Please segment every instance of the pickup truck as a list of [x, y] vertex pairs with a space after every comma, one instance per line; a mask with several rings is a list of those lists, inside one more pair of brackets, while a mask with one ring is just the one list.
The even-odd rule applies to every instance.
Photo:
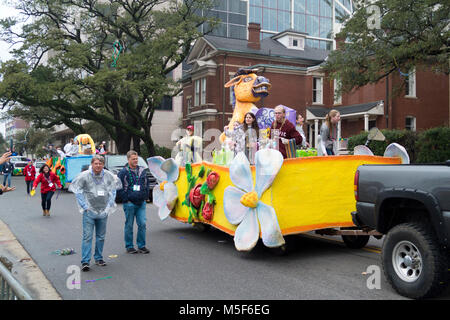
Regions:
[[430, 298], [439, 295], [448, 285], [450, 274], [449, 270], [450, 250], [450, 159], [444, 163], [438, 164], [360, 165], [355, 173], [354, 186], [357, 210], [351, 213], [353, 222], [357, 227], [375, 230], [384, 235], [381, 257], [384, 274], [391, 286], [401, 295], [416, 299]]

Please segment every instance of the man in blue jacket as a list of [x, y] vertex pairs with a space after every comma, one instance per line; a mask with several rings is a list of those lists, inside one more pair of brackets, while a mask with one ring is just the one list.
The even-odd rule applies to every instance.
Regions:
[[[148, 199], [149, 191], [149, 182], [147, 176], [147, 169], [138, 165], [138, 155], [136, 151], [130, 150], [127, 155], [128, 164], [119, 172], [118, 176], [122, 183], [123, 189], [117, 191], [123, 202], [123, 207], [125, 214], [125, 221], [124, 234], [125, 246], [128, 253], [149, 253], [149, 250], [145, 247], [146, 243], [146, 200]], [[133, 243], [133, 231], [134, 221], [135, 217], [138, 228], [136, 241], [138, 250], [135, 249]]]

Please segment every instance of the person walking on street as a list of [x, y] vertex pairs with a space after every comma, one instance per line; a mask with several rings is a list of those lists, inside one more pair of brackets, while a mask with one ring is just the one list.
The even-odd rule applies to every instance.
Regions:
[[[3, 185], [9, 187], [11, 186], [11, 178], [14, 167], [9, 158], [8, 158], [4, 164], [2, 170], [3, 176], [4, 174]], [[7, 186], [6, 184], [7, 181]]]
[[[128, 164], [119, 172], [118, 176], [122, 183], [123, 188], [118, 191], [123, 201], [123, 207], [125, 215], [124, 239], [125, 243], [125, 247], [128, 253], [142, 253], [146, 254], [150, 252], [146, 247], [146, 200], [148, 199], [149, 191], [149, 182], [147, 176], [147, 169], [138, 165], [138, 155], [136, 151], [130, 150], [127, 155]], [[133, 232], [134, 218], [138, 226], [136, 243], [137, 243], [138, 250], [135, 249], [133, 243]]]
[[49, 166], [45, 164], [40, 168], [38, 177], [34, 180], [32, 191], [36, 191], [35, 190], [39, 183], [41, 183], [41, 204], [43, 211], [43, 216], [50, 216], [51, 200], [56, 190], [55, 184], [58, 188], [62, 188], [59, 177], [55, 173], [51, 172]]
[[25, 180], [27, 187], [27, 194], [30, 194], [30, 192], [32, 188], [34, 180], [35, 180], [36, 172], [35, 166], [34, 166], [32, 161], [30, 160], [27, 165], [26, 167], [25, 165], [24, 172]]
[[91, 165], [89, 169], [80, 173], [71, 183], [68, 190], [75, 194], [80, 213], [82, 214], [82, 224], [83, 228], [81, 270], [85, 272], [90, 270], [90, 263], [92, 252], [92, 241], [95, 228], [95, 247], [94, 256], [95, 264], [99, 266], [106, 266], [103, 256], [103, 250], [105, 239], [108, 216], [115, 211], [117, 206], [115, 202], [116, 190], [122, 187], [120, 180], [112, 173], [104, 169], [105, 160], [103, 156], [99, 155], [94, 155], [91, 160]]

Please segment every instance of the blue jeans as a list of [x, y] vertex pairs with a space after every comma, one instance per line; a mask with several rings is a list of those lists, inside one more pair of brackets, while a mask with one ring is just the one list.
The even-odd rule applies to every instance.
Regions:
[[138, 227], [136, 243], [137, 243], [138, 248], [143, 248], [146, 244], [146, 203], [144, 200], [141, 205], [136, 205], [130, 202], [123, 203], [123, 207], [125, 215], [124, 239], [126, 248], [133, 248], [133, 230], [134, 220], [136, 217], [136, 222]]
[[12, 173], [5, 173], [4, 176], [3, 185], [6, 186], [6, 181], [8, 182], [7, 186], [10, 187], [11, 185], [11, 179]]
[[95, 244], [95, 248], [94, 257], [95, 261], [104, 260], [102, 255], [105, 238], [107, 222], [107, 217], [100, 217], [94, 213], [87, 211], [83, 212], [83, 218], [82, 222], [83, 226], [82, 253], [82, 258], [81, 263], [89, 263], [91, 258], [92, 248], [92, 240], [94, 231], [94, 227], [96, 233]]

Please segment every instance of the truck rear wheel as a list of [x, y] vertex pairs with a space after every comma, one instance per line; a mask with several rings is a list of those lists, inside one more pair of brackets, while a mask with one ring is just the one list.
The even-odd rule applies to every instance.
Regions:
[[395, 290], [400, 294], [404, 296], [416, 299], [428, 298], [436, 296], [443, 291], [448, 283], [448, 269], [447, 255], [439, 245], [433, 230], [424, 223], [414, 222], [410, 223], [404, 223], [396, 226], [389, 231], [384, 241], [382, 249], [382, 262], [384, 273], [388, 281]]
[[348, 248], [355, 249], [359, 249], [365, 247], [369, 240], [370, 236], [366, 235], [354, 235], [356, 236], [350, 235], [341, 235], [342, 239]]

